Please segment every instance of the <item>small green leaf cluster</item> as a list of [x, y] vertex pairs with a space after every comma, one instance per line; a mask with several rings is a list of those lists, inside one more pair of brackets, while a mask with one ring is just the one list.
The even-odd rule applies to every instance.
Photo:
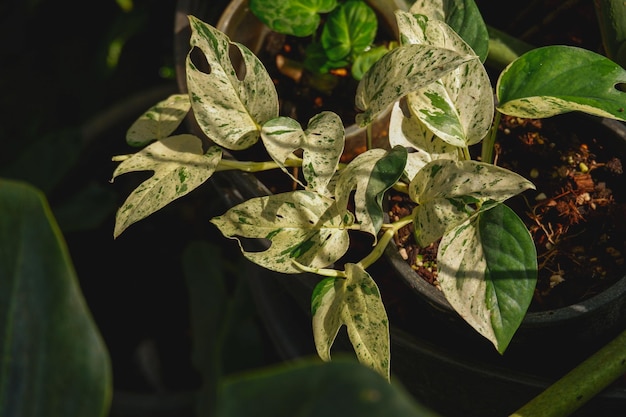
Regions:
[[328, 0], [305, 1], [297, 0], [249, 0], [250, 11], [275, 32], [298, 37], [310, 37], [311, 41], [307, 47], [303, 64], [305, 68], [313, 73], [327, 73], [330, 69], [349, 68], [353, 77], [358, 81], [376, 60], [388, 51], [388, 47], [384, 45], [374, 46], [378, 28], [378, 20], [375, 11], [364, 0], [348, 0], [344, 1]]
[[[196, 66], [190, 52], [186, 60], [187, 94], [176, 94], [156, 105], [136, 121], [128, 131], [127, 143], [144, 148], [135, 154], [115, 157], [120, 162], [112, 177], [134, 171], [154, 170], [154, 175], [134, 190], [118, 211], [114, 235], [199, 186], [218, 171], [237, 169], [252, 172], [278, 168], [299, 186], [294, 191], [251, 198], [210, 220], [226, 237], [238, 240], [244, 256], [262, 267], [285, 274], [310, 272], [324, 276], [312, 293], [313, 334], [319, 356], [327, 361], [338, 330], [345, 325], [358, 359], [389, 379], [390, 371], [389, 322], [376, 282], [367, 272], [400, 228], [412, 223], [417, 241], [422, 246], [439, 240], [437, 259], [439, 285], [451, 306], [501, 353], [505, 351], [530, 305], [537, 277], [536, 251], [532, 238], [520, 218], [505, 204], [505, 200], [535, 186], [521, 175], [492, 164], [490, 156], [500, 113], [524, 117], [547, 117], [575, 110], [624, 121], [625, 94], [614, 87], [626, 81], [626, 70], [603, 56], [579, 48], [560, 46], [539, 48], [524, 54], [504, 69], [497, 81], [495, 94], [483, 63], [488, 49], [487, 31], [473, 0], [450, 1], [420, 0], [408, 10], [396, 10], [400, 44], [376, 61], [363, 76], [356, 92], [357, 123], [366, 127], [382, 113], [389, 112], [389, 146], [368, 149], [347, 163], [340, 162], [346, 144], [344, 122], [334, 113], [325, 111], [311, 118], [305, 128], [292, 118], [279, 116], [279, 102], [274, 84], [259, 59], [244, 45], [231, 41], [224, 33], [190, 15], [192, 33], [189, 45], [202, 51], [210, 66], [209, 74]], [[392, 188], [404, 191], [417, 206], [409, 217], [390, 223], [385, 222], [383, 196]], [[334, 268], [350, 248], [351, 231], [372, 236], [372, 252], [359, 261]], [[249, 148], [260, 141], [272, 160], [264, 162], [246, 162], [224, 157], [228, 153]], [[205, 149], [199, 136], [174, 133], [189, 112], [212, 144]], [[229, 49], [239, 48], [246, 70], [241, 79], [230, 61]], [[243, 239], [263, 239], [271, 243], [263, 251], [247, 251]], [[482, 146], [481, 160], [472, 159], [468, 148], [474, 145]], [[301, 167], [297, 176], [291, 168]]]

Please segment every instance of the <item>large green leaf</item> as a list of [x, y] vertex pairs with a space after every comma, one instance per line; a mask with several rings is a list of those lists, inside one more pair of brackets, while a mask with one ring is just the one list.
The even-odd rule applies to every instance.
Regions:
[[42, 192], [26, 183], [0, 180], [0, 335], [2, 354], [0, 358], [0, 417], [94, 417], [108, 415], [111, 397], [112, 380], [110, 359], [107, 350], [84, 299], [63, 238]]
[[339, 61], [360, 53], [366, 50], [374, 42], [377, 31], [377, 16], [373, 9], [364, 2], [360, 0], [349, 0], [333, 10], [328, 16], [324, 25], [320, 39], [328, 58], [332, 61]]
[[483, 212], [444, 235], [439, 245], [438, 260], [438, 281], [447, 300], [464, 319], [478, 332], [491, 341], [501, 354], [505, 351], [525, 315], [532, 298], [537, 278], [537, 258], [534, 243], [525, 225], [513, 211], [504, 204], [499, 204], [491, 209]]
[[420, 205], [414, 210], [415, 236], [420, 245], [425, 246], [433, 242], [474, 215], [474, 210], [477, 208], [484, 209], [481, 204], [489, 202], [501, 202], [527, 189], [535, 188], [532, 183], [518, 174], [503, 168], [491, 164], [471, 160], [457, 161], [447, 159], [433, 160], [417, 173], [409, 185], [409, 192], [411, 199]]
[[438, 0], [418, 0], [411, 5], [409, 12], [413, 14], [420, 14], [428, 16], [429, 18], [444, 21], [470, 45], [473, 50], [480, 58], [481, 62], [485, 62], [489, 49], [489, 37], [486, 25], [474, 0], [454, 0], [450, 1]]
[[594, 115], [626, 121], [626, 92], [617, 89], [617, 84], [626, 82], [626, 70], [600, 54], [576, 47], [566, 46], [547, 46], [529, 51], [510, 64], [501, 74], [497, 83], [498, 110], [503, 113], [520, 117], [535, 118], [542, 118], [573, 111], [581, 111]]
[[190, 134], [169, 137], [151, 144], [118, 165], [113, 174], [111, 181], [120, 175], [131, 172], [140, 171], [154, 171], [154, 175], [147, 179], [131, 193], [117, 213], [113, 237], [117, 237], [129, 226], [162, 208], [174, 200], [187, 194], [205, 182], [214, 172], [222, 157], [222, 150], [216, 146], [211, 146], [203, 156], [202, 151], [202, 144], [200, 139]]
[[344, 169], [340, 173], [335, 190], [337, 205], [340, 210], [347, 209], [348, 201], [352, 191], [356, 189], [354, 196], [355, 212], [356, 218], [360, 225], [360, 230], [372, 234], [375, 238], [382, 225], [383, 219], [382, 198], [385, 191], [396, 183], [403, 173], [407, 158], [407, 151], [403, 146], [398, 146], [389, 151], [379, 148], [372, 149], [360, 154]]
[[[226, 35], [193, 16], [189, 16], [192, 33], [190, 41], [192, 48], [187, 57], [186, 63], [187, 83], [195, 118], [203, 132], [216, 143], [226, 148], [234, 150], [246, 149], [256, 143], [260, 134], [260, 125], [278, 116], [279, 104], [276, 90], [272, 80], [260, 60], [244, 45], [230, 41]], [[237, 47], [242, 58], [243, 72], [241, 80], [231, 61], [230, 47]], [[209, 66], [208, 71], [197, 67], [192, 58], [194, 46], [199, 48], [205, 56]]]
[[395, 101], [434, 82], [446, 74], [466, 62], [477, 58], [473, 55], [460, 54], [451, 50], [430, 45], [409, 44], [400, 46], [392, 50], [375, 63], [360, 81], [357, 90], [355, 101], [357, 108], [364, 112], [357, 115], [357, 123], [363, 126], [368, 124], [381, 112], [386, 109]]
[[338, 332], [342, 325], [346, 325], [349, 338], [360, 362], [370, 367], [389, 380], [390, 376], [390, 349], [389, 326], [387, 315], [377, 285], [368, 273], [357, 264], [347, 263], [345, 267], [346, 279], [326, 278], [316, 286], [312, 297], [313, 332], [318, 355], [325, 361], [330, 361], [330, 351]]
[[345, 131], [342, 121], [339, 116], [334, 113], [326, 111], [315, 116], [310, 120], [306, 131], [303, 131], [299, 123], [289, 117], [279, 117], [264, 124], [261, 133], [263, 143], [270, 156], [281, 168], [285, 172], [296, 181], [301, 182], [286, 168], [285, 163], [293, 154], [296, 149], [303, 149], [302, 171], [307, 184], [302, 185], [317, 192], [324, 194], [329, 183], [337, 168], [345, 143]]
[[337, 0], [249, 0], [249, 5], [252, 12], [264, 23], [273, 30], [280, 33], [302, 37], [312, 35], [318, 27], [321, 19], [320, 14], [329, 12], [337, 6]]
[[[302, 265], [313, 268], [324, 268], [336, 261], [347, 251], [349, 244], [349, 237], [343, 223], [350, 214], [337, 211], [333, 200], [313, 192], [299, 190], [293, 192], [253, 198], [230, 209], [223, 215], [210, 219], [220, 230], [224, 236], [239, 240], [243, 254], [251, 261], [270, 270], [286, 273], [298, 273], [303, 272], [294, 261]], [[262, 251], [246, 250], [245, 239], [268, 239], [271, 243], [270, 247]]]
[[437, 417], [438, 415], [418, 403], [398, 384], [390, 384], [381, 376], [367, 367], [351, 359], [339, 358], [325, 364], [309, 358], [278, 367], [266, 368], [257, 371], [230, 377], [223, 384], [218, 403], [218, 417], [277, 417], [281, 416], [314, 417], [378, 417], [382, 416], [423, 417]]

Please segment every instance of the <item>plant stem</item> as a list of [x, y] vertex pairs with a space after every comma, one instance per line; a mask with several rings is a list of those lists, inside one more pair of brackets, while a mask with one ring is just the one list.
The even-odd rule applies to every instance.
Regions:
[[529, 402], [512, 414], [510, 417], [561, 417], [568, 416], [622, 375], [626, 374], [626, 330], [621, 334]]
[[413, 216], [409, 215], [391, 224], [384, 225], [385, 231], [379, 239], [376, 245], [372, 251], [358, 263], [361, 267], [365, 269], [374, 263], [383, 255], [384, 251], [397, 231], [401, 228], [413, 221]]
[[493, 163], [493, 152], [499, 124], [501, 117], [501, 113], [496, 110], [492, 127], [490, 131], [487, 136], [483, 140], [481, 151], [481, 161], [487, 163]]
[[[249, 161], [241, 161], [226, 159], [222, 159], [216, 169], [216, 171], [234, 170], [238, 170], [246, 172], [257, 172], [280, 168], [276, 162], [272, 161], [255, 162]], [[298, 167], [302, 166], [302, 159], [289, 159], [285, 161], [285, 166], [290, 167]]]

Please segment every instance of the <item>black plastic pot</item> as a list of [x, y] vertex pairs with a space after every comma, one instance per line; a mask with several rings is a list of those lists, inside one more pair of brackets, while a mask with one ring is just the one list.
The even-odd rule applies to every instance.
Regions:
[[[498, 354], [490, 343], [480, 336], [452, 311], [442, 295], [418, 276], [398, 254], [392, 246], [387, 250], [387, 257], [374, 266], [373, 277], [385, 276], [379, 284], [390, 317], [391, 331], [392, 379], [400, 383], [420, 402], [445, 416], [483, 417], [508, 415], [531, 399], [626, 327], [626, 278], [622, 279], [605, 292], [582, 303], [562, 309], [528, 314], [505, 355]], [[295, 275], [269, 274], [268, 279], [250, 281], [256, 302], [269, 334], [285, 361], [315, 355], [311, 329], [310, 298], [313, 287], [319, 278], [307, 274]], [[616, 384], [594, 398], [577, 412], [575, 416], [600, 416], [621, 415], [626, 409], [626, 385]], [[192, 14], [202, 19], [201, 1], [179, 0], [178, 5], [178, 25], [176, 29], [176, 49], [179, 86], [185, 92], [184, 59], [188, 51], [188, 29], [182, 16]], [[268, 194], [267, 188], [254, 177], [244, 174], [233, 173], [219, 178], [224, 193], [234, 196], [233, 204], [251, 196]], [[601, 119], [600, 129], [614, 132], [615, 143], [623, 150], [626, 146], [626, 129], [623, 123]], [[346, 335], [341, 332], [334, 351], [351, 351]], [[223, 15], [219, 22], [234, 21], [242, 28], [241, 18]], [[226, 9], [226, 14], [234, 10], [232, 5]], [[398, 327], [399, 321], [408, 326]]]

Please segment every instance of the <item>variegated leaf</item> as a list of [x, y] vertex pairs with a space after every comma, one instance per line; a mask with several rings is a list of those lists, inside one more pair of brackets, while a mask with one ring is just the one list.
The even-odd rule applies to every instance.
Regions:
[[414, 210], [415, 237], [420, 245], [425, 246], [433, 242], [455, 227], [462, 223], [475, 213], [476, 208], [485, 209], [480, 205], [489, 202], [501, 202], [528, 189], [534, 189], [534, 185], [529, 181], [518, 174], [500, 167], [491, 164], [470, 160], [461, 161], [447, 160], [434, 160], [428, 164], [416, 174], [409, 186], [409, 192], [411, 199], [420, 205]]
[[313, 333], [317, 351], [320, 358], [326, 361], [330, 361], [330, 351], [336, 337], [342, 325], [346, 325], [349, 338], [359, 361], [375, 370], [389, 381], [390, 375], [390, 342], [388, 318], [377, 285], [368, 273], [357, 264], [345, 264], [346, 279], [327, 278], [320, 282], [316, 287], [312, 296]]
[[343, 124], [339, 116], [331, 112], [323, 112], [310, 119], [306, 132], [304, 132], [298, 122], [286, 117], [280, 117], [271, 120], [264, 125], [261, 132], [261, 136], [265, 147], [271, 157], [281, 168], [285, 172], [295, 180], [301, 182], [285, 167], [285, 161], [298, 149], [303, 149], [303, 157], [302, 169], [306, 184], [300, 184], [319, 193], [325, 194], [328, 185], [338, 166], [345, 142], [345, 132]]
[[535, 245], [525, 225], [513, 211], [503, 204], [499, 204], [491, 209], [483, 212], [445, 234], [440, 242], [438, 254], [438, 281], [447, 300], [460, 315], [467, 322], [478, 332], [492, 342], [500, 354], [505, 351], [525, 315], [532, 298], [537, 278], [537, 261]]
[[505, 114], [528, 118], [543, 118], [573, 111], [579, 111], [598, 116], [626, 121], [626, 92], [620, 90], [615, 86], [626, 83], [626, 70], [602, 55], [584, 49], [568, 46], [554, 45], [535, 49], [524, 54], [509, 65], [501, 74], [497, 82], [498, 110]]
[[369, 124], [378, 114], [389, 107], [392, 103], [411, 92], [418, 90], [437, 80], [464, 63], [476, 58], [472, 55], [461, 54], [448, 49], [425, 45], [410, 44], [401, 46], [392, 50], [376, 62], [364, 76], [358, 84], [355, 101], [357, 108], [364, 112], [357, 115], [357, 123], [362, 126]]
[[[190, 41], [192, 47], [198, 47], [207, 59], [209, 70], [202, 70], [195, 65], [190, 51], [186, 61], [187, 83], [195, 118], [203, 132], [216, 143], [228, 149], [237, 150], [248, 148], [258, 141], [260, 134], [260, 126], [267, 121], [278, 116], [279, 106], [277, 94], [274, 84], [260, 60], [244, 45], [230, 41], [226, 35], [193, 16], [189, 16], [192, 33]], [[230, 57], [229, 51], [232, 46], [238, 48], [242, 59], [243, 79], [239, 79]]]
[[205, 182], [214, 172], [222, 157], [222, 151], [218, 146], [212, 146], [203, 156], [202, 143], [198, 137], [188, 134], [169, 137], [149, 145], [129, 158], [120, 163], [113, 173], [112, 181], [118, 176], [128, 172], [143, 171], [154, 171], [154, 175], [143, 182], [131, 193], [117, 213], [114, 231], [114, 237], [119, 236], [127, 227], [157, 211], [174, 200], [187, 194]]
[[335, 189], [338, 210], [346, 210], [351, 192], [355, 189], [354, 199], [356, 219], [360, 224], [360, 230], [372, 234], [375, 238], [383, 223], [382, 199], [384, 192], [396, 183], [403, 173], [406, 164], [407, 152], [404, 147], [398, 146], [389, 151], [379, 148], [372, 149], [360, 154], [353, 160], [340, 172]]
[[[303, 272], [293, 261], [311, 268], [324, 268], [336, 261], [346, 252], [349, 244], [349, 237], [342, 221], [353, 222], [348, 213], [337, 211], [333, 200], [313, 192], [300, 190], [292, 192], [253, 198], [230, 209], [223, 215], [215, 217], [210, 222], [218, 227], [224, 236], [238, 240], [243, 254], [251, 261], [268, 269], [284, 273], [298, 273]], [[246, 250], [246, 239], [267, 239], [271, 243], [269, 248]]]
[[390, 146], [402, 146], [409, 149], [414, 149], [416, 152], [409, 152], [407, 158], [407, 163], [405, 167], [405, 174], [410, 181], [421, 168], [422, 168], [429, 162], [436, 159], [449, 159], [458, 160], [458, 148], [449, 144], [438, 138], [416, 117], [412, 114], [405, 104], [406, 100], [404, 99], [394, 103], [390, 117], [389, 126], [389, 140]]
[[141, 147], [153, 141], [163, 139], [167, 137], [176, 130], [189, 112], [191, 105], [188, 94], [174, 94], [152, 107], [136, 120], [127, 131], [126, 140], [130, 146]]

